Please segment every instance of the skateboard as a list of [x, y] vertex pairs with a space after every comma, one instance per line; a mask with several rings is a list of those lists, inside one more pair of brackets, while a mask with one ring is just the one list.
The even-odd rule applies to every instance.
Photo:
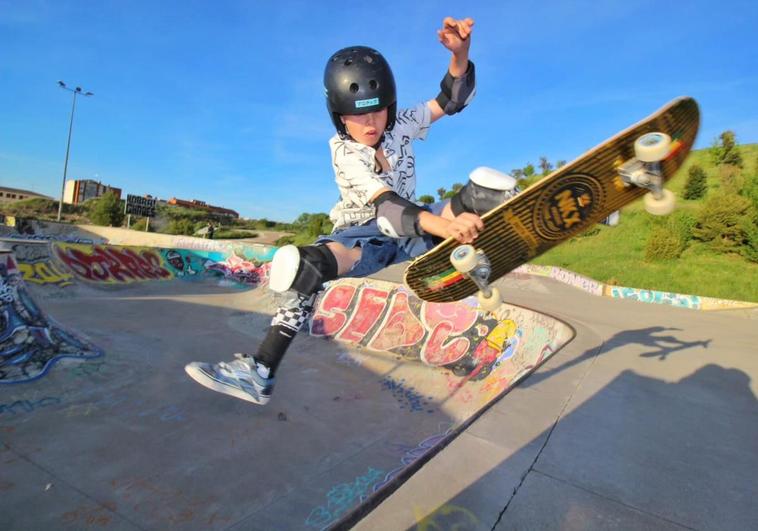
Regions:
[[409, 264], [404, 274], [404, 282], [419, 298], [433, 302], [451, 302], [476, 294], [483, 309], [492, 311], [502, 303], [498, 289], [489, 285], [512, 270], [607, 218], [612, 213], [643, 195], [646, 211], [656, 215], [665, 215], [674, 210], [675, 196], [662, 186], [683, 163], [695, 140], [699, 124], [699, 110], [694, 98], [681, 97], [672, 101], [654, 113], [585, 153], [482, 216], [484, 228], [472, 245], [462, 245], [453, 238], [447, 239]]

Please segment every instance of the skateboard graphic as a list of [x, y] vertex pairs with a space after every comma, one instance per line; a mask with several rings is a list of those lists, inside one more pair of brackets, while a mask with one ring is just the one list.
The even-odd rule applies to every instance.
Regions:
[[656, 215], [666, 215], [673, 211], [676, 197], [662, 186], [683, 163], [695, 140], [699, 124], [699, 110], [694, 98], [682, 97], [674, 100], [653, 114], [590, 150], [482, 216], [484, 228], [472, 245], [462, 245], [453, 238], [449, 238], [409, 264], [404, 275], [405, 284], [421, 299], [433, 302], [452, 302], [476, 293], [483, 310], [493, 310], [502, 303], [498, 289], [489, 285], [514, 269], [568, 239], [588, 229], [622, 207], [643, 195], [646, 211]]

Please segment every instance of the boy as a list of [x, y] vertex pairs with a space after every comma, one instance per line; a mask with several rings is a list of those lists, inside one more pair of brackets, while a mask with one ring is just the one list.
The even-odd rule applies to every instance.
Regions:
[[463, 243], [472, 243], [484, 226], [479, 216], [505, 200], [514, 188], [511, 178], [488, 175], [472, 179], [449, 201], [422, 208], [415, 203], [415, 161], [411, 141], [426, 138], [429, 125], [444, 116], [457, 113], [464, 109], [475, 93], [475, 66], [468, 60], [473, 19], [456, 20], [448, 16], [438, 33], [439, 40], [452, 54], [449, 68], [440, 85], [441, 91], [437, 97], [414, 108], [397, 111], [394, 77], [385, 59], [375, 49], [359, 46], [338, 50], [327, 62], [324, 75], [328, 111], [337, 133], [330, 141], [333, 167], [341, 196], [330, 215], [334, 225], [333, 233], [306, 247], [284, 246], [277, 251], [272, 261], [269, 288], [275, 291], [291, 293], [290, 300], [276, 312], [267, 335], [254, 356], [235, 354], [236, 360], [214, 364], [194, 362], [184, 367], [189, 376], [208, 388], [262, 405], [269, 401], [275, 380], [274, 374], [290, 343], [312, 312], [314, 300], [324, 283], [342, 276], [360, 277], [423, 254], [442, 239], [452, 237]]

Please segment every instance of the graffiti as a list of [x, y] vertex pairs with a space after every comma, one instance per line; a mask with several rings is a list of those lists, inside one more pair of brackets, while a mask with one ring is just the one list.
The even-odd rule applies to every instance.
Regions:
[[[400, 409], [408, 408], [411, 412], [424, 411], [429, 404], [428, 400], [433, 400], [433, 397], [424, 397], [412, 387], [407, 387], [404, 379], [397, 381], [390, 377], [386, 377], [381, 380], [381, 385], [383, 390], [389, 390], [393, 396], [400, 404]], [[433, 413], [435, 409], [426, 409], [427, 413]]]
[[13, 255], [9, 253], [0, 253], [0, 384], [8, 384], [26, 382], [42, 377], [53, 364], [64, 358], [88, 359], [102, 356], [102, 351], [72, 333], [65, 330], [48, 318], [34, 302], [27, 291]]
[[461, 530], [478, 528], [479, 520], [469, 509], [451, 504], [445, 504], [424, 517], [423, 512], [419, 507], [414, 507], [414, 512], [416, 516], [416, 526], [413, 531], [428, 531]]
[[604, 284], [570, 271], [557, 267], [551, 267], [550, 277], [554, 279], [582, 290], [595, 295], [602, 295]]
[[622, 287], [614, 286], [607, 286], [606, 288], [609, 292], [611, 297], [616, 298], [633, 300], [641, 302], [651, 303], [666, 304], [679, 307], [695, 309], [699, 309], [701, 304], [700, 297], [695, 295], [684, 295], [673, 293]]
[[450, 368], [456, 375], [471, 375], [478, 379], [487, 375], [505, 350], [512, 346], [511, 339], [515, 337], [517, 327], [514, 321], [494, 319], [491, 315], [477, 311], [475, 299], [446, 304], [424, 302], [408, 293], [404, 287], [373, 281], [371, 285], [353, 280], [343, 280], [331, 284], [319, 299], [311, 324], [310, 334], [317, 337], [330, 337], [377, 351], [388, 351], [419, 360], [428, 365]]
[[56, 285], [60, 287], [68, 286], [72, 284], [71, 279], [74, 277], [69, 273], [62, 271], [53, 263], [46, 259], [38, 260], [17, 263], [18, 268], [22, 275], [24, 281], [33, 283], [39, 285]]
[[5, 237], [13, 239], [44, 241], [53, 241], [69, 243], [84, 244], [94, 244], [95, 242], [91, 239], [60, 235], [29, 234], [10, 234]]
[[339, 484], [330, 489], [327, 495], [327, 504], [313, 509], [305, 522], [307, 526], [321, 529], [325, 529], [342, 515], [355, 506], [365, 501], [369, 493], [373, 492], [372, 486], [383, 478], [385, 474], [382, 470], [369, 468], [366, 474], [357, 478], [352, 482]]
[[24, 414], [28, 414], [45, 407], [53, 405], [57, 405], [61, 403], [61, 399], [57, 397], [45, 397], [36, 401], [24, 400], [17, 400], [9, 404], [0, 404], [0, 417], [7, 415], [14, 417]]
[[[391, 445], [391, 449], [396, 451], [403, 452], [401, 459], [401, 465], [386, 474], [383, 481], [374, 485], [373, 491], [376, 492], [391, 482], [403, 470], [425, 455], [449, 436], [452, 432], [453, 428], [453, 424], [446, 424], [443, 431], [425, 439], [414, 447], [400, 444]], [[444, 427], [440, 425], [440, 430]]]
[[206, 271], [208, 264], [213, 263], [213, 260], [194, 252], [178, 249], [164, 249], [160, 251], [164, 261], [164, 266], [177, 278], [189, 278], [194, 277]]
[[256, 285], [267, 282], [270, 266], [271, 265], [253, 261], [249, 261], [234, 255], [232, 255], [222, 261], [218, 262], [209, 262], [206, 266], [208, 271], [220, 273], [226, 278], [243, 284]]
[[160, 255], [155, 249], [147, 248], [133, 248], [96, 245], [90, 246], [56, 243], [54, 249], [57, 257], [68, 267], [70, 271], [83, 280], [113, 284], [120, 283], [128, 283], [141, 280], [162, 280], [172, 278], [171, 273], [163, 267]]

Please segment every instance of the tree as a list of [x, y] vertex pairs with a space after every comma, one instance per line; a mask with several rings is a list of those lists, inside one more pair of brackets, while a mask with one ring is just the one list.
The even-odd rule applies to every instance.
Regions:
[[686, 181], [683, 194], [683, 198], [689, 200], [699, 199], [705, 196], [707, 189], [707, 179], [705, 171], [698, 165], [694, 164], [689, 168], [687, 181]]
[[452, 186], [452, 191], [454, 192], [458, 192], [463, 186], [463, 184], [459, 183], [454, 183]]
[[516, 169], [512, 169], [510, 173], [512, 177], [513, 177], [518, 180], [522, 179], [524, 177], [524, 173], [523, 169], [517, 168]]
[[443, 187], [437, 189], [437, 193], [440, 200], [444, 199], [444, 197], [446, 193], [446, 189]]
[[713, 146], [710, 151], [713, 162], [717, 165], [727, 164], [743, 168], [743, 162], [740, 154], [737, 148], [736, 136], [733, 131], [728, 130], [721, 133], [718, 139], [714, 140]]
[[450, 190], [445, 193], [442, 199], [449, 199], [455, 196], [456, 192], [452, 190]]
[[527, 178], [531, 177], [535, 174], [535, 170], [534, 166], [530, 163], [529, 163], [524, 167], [523, 172], [524, 176]]
[[124, 215], [122, 204], [116, 195], [111, 190], [98, 198], [91, 200], [88, 205], [90, 220], [97, 225], [118, 227], [123, 223]]
[[541, 168], [543, 176], [547, 175], [552, 169], [552, 165], [545, 156], [541, 156], [543, 157], [540, 157], [539, 167]]
[[566, 165], [566, 161], [564, 160], [560, 160], [556, 162], [556, 169], [558, 169]]
[[422, 195], [417, 199], [422, 203], [427, 204], [431, 204], [435, 202], [435, 198], [431, 195]]
[[755, 217], [756, 213], [750, 200], [742, 196], [722, 192], [709, 197], [703, 205], [697, 215], [697, 222], [692, 232], [694, 238], [707, 243], [718, 252], [740, 252], [742, 247], [748, 243], [755, 224]]

